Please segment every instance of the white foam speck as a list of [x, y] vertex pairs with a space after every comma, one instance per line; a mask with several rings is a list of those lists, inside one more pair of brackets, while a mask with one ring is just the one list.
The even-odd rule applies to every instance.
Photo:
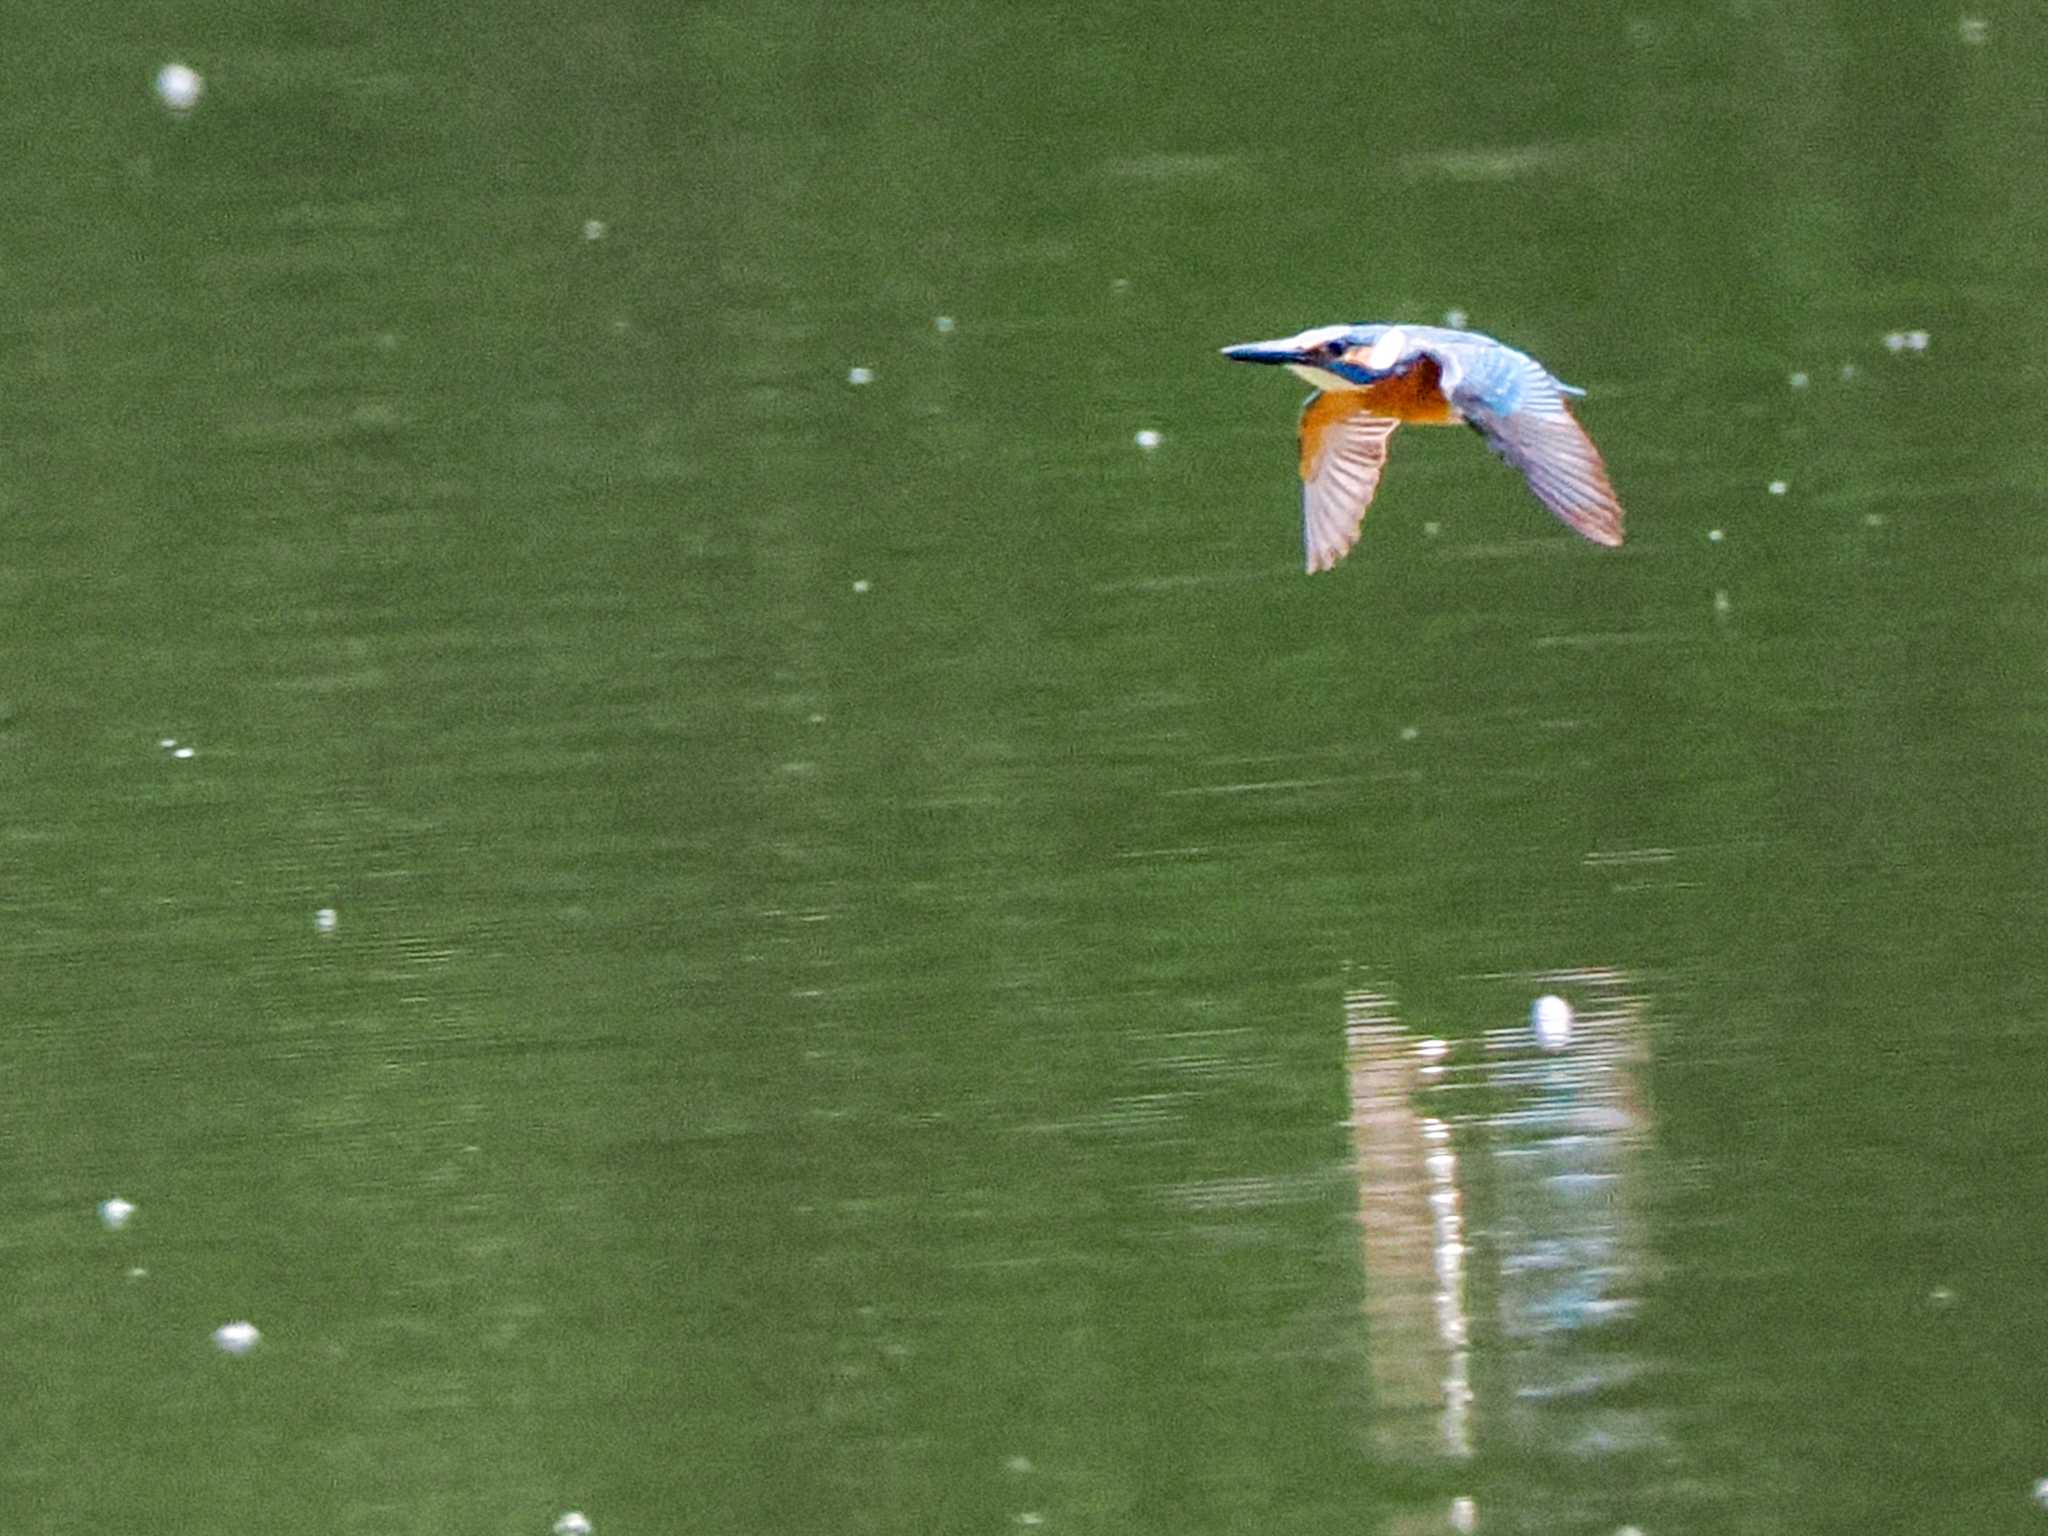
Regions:
[[552, 1529], [554, 1536], [590, 1536], [594, 1528], [592, 1523], [586, 1515], [579, 1510], [571, 1510], [562, 1514], [554, 1523]]
[[1463, 1536], [1469, 1536], [1477, 1528], [1477, 1511], [1475, 1501], [1469, 1496], [1458, 1496], [1452, 1500], [1449, 1515], [1449, 1522], [1452, 1528]]
[[1725, 589], [1717, 589], [1713, 596], [1713, 608], [1717, 616], [1725, 617], [1731, 609], [1731, 601], [1729, 595]]
[[854, 366], [849, 369], [847, 376], [847, 382], [851, 385], [859, 386], [868, 384], [874, 381], [875, 376], [873, 370], [865, 366]]
[[956, 322], [953, 316], [947, 315], [939, 315], [934, 318], [934, 329], [942, 334], [951, 334], [956, 328]]
[[165, 751], [172, 751], [177, 745], [176, 738], [166, 737], [160, 739], [159, 744], [160, 748]]
[[1159, 447], [1163, 439], [1161, 434], [1156, 429], [1140, 429], [1134, 436], [1134, 443], [1141, 450], [1150, 451]]
[[1766, 489], [1771, 496], [1784, 496], [1789, 490], [1789, 483], [1781, 479], [1770, 481]]
[[1982, 18], [1965, 16], [1958, 21], [1958, 34], [1962, 42], [1971, 45], [1981, 45], [1988, 39], [1988, 21]]
[[180, 746], [173, 749], [172, 754], [175, 759], [188, 760], [195, 756], [195, 749], [189, 746]]
[[1443, 324], [1449, 328], [1462, 329], [1466, 327], [1469, 317], [1465, 310], [1454, 308], [1447, 311], [1443, 318]]
[[97, 1209], [100, 1221], [109, 1231], [119, 1231], [127, 1225], [135, 1213], [136, 1207], [125, 1199], [115, 1197], [101, 1201]]
[[1399, 735], [1401, 740], [1405, 742], [1411, 742], [1419, 738], [1419, 727], [1412, 725], [1408, 725], [1401, 728]]
[[1709, 542], [1719, 543], [1724, 541], [1725, 535], [1723, 530], [1717, 527], [1709, 530], [1706, 536]]
[[154, 80], [155, 93], [162, 104], [173, 113], [182, 115], [191, 111], [197, 104], [204, 90], [204, 80], [200, 74], [183, 63], [173, 62], [161, 66]]
[[1789, 375], [1788, 381], [1789, 387], [1795, 390], [1802, 390], [1807, 388], [1810, 382], [1808, 374], [1803, 371], [1795, 371]]
[[255, 1348], [261, 1340], [260, 1331], [250, 1322], [238, 1320], [224, 1324], [215, 1330], [212, 1336], [215, 1346], [224, 1353], [237, 1356], [245, 1355]]
[[871, 584], [870, 580], [864, 578], [854, 580], [851, 585], [854, 593], [858, 595], [865, 595], [871, 591]]
[[607, 232], [607, 226], [603, 220], [589, 219], [582, 224], [582, 236], [587, 241], [593, 242], [603, 239]]
[[335, 909], [330, 907], [324, 907], [316, 910], [314, 921], [316, 932], [323, 934], [333, 933], [337, 928], [338, 915]]
[[1543, 1049], [1552, 1051], [1561, 1049], [1570, 1043], [1573, 1022], [1573, 1012], [1569, 1003], [1561, 997], [1554, 994], [1546, 994], [1536, 999], [1531, 1008], [1531, 1030], [1537, 1042]]

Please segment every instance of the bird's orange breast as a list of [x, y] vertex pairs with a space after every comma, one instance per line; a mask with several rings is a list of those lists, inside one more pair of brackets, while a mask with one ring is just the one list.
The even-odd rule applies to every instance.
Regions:
[[1380, 380], [1352, 395], [1370, 414], [1409, 423], [1453, 425], [1460, 419], [1441, 390], [1441, 369], [1434, 359], [1424, 354], [1403, 371]]

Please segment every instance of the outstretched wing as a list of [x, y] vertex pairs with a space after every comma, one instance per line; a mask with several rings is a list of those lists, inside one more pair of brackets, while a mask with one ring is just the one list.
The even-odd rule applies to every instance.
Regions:
[[1314, 573], [1332, 569], [1354, 546], [1379, 482], [1396, 419], [1373, 415], [1356, 390], [1315, 393], [1305, 404], [1300, 421], [1300, 472], [1303, 482], [1304, 551], [1307, 572]]
[[1445, 368], [1448, 396], [1468, 423], [1482, 434], [1492, 449], [1524, 475], [1532, 491], [1549, 510], [1581, 536], [1602, 545], [1617, 546], [1623, 542], [1623, 512], [1598, 451], [1565, 403], [1565, 387], [1532, 358], [1496, 343], [1474, 355], [1466, 352]]
[[1495, 452], [1523, 473], [1532, 491], [1550, 511], [1584, 538], [1609, 547], [1623, 543], [1623, 511], [1610, 482], [1602, 459], [1588, 435], [1561, 402], [1554, 413], [1536, 413], [1525, 408], [1506, 415], [1468, 410], [1467, 419], [1481, 432]]

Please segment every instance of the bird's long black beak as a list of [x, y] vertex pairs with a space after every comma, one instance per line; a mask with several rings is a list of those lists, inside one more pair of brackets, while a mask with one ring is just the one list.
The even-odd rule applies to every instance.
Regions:
[[1225, 357], [1242, 362], [1282, 365], [1300, 361], [1300, 352], [1286, 341], [1277, 340], [1227, 346], [1219, 350]]

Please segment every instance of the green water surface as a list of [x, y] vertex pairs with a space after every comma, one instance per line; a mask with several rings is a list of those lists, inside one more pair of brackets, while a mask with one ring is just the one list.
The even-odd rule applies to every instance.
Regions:
[[[0, 1525], [25, 1532], [536, 1533], [580, 1507], [602, 1533], [1440, 1531], [1456, 1494], [1494, 1531], [1871, 1532], [2032, 1530], [2048, 1452], [2043, 834], [2048, 831], [2048, 474], [2042, 457], [2048, 28], [2022, 5], [1961, 18], [1917, 4], [994, 5], [143, 6], [87, 1], [11, 21], [0, 338]], [[1522, 1019], [1540, 978], [1583, 966], [1626, 977], [1648, 1060], [1628, 1142], [1644, 1227], [1619, 1411], [1640, 1444], [1513, 1438], [1513, 1348], [1480, 1308], [1474, 1456], [1392, 1463], [1382, 1444], [1345, 1070], [1345, 996], [1369, 985], [1413, 1032], [1463, 1044]], [[1631, 519], [1619, 553], [1575, 541], [1467, 433], [1403, 433], [1359, 550], [1330, 576], [1301, 574], [1290, 384], [1213, 349], [1333, 320], [1437, 320], [1457, 309], [1577, 383]], [[183, 121], [149, 94], [170, 57], [208, 81]], [[1475, 1186], [1474, 1252], [1516, 1215]], [[232, 1317], [264, 1330], [243, 1360], [207, 1342]], [[119, 1234], [93, 1219], [111, 1194], [139, 1207]]]

